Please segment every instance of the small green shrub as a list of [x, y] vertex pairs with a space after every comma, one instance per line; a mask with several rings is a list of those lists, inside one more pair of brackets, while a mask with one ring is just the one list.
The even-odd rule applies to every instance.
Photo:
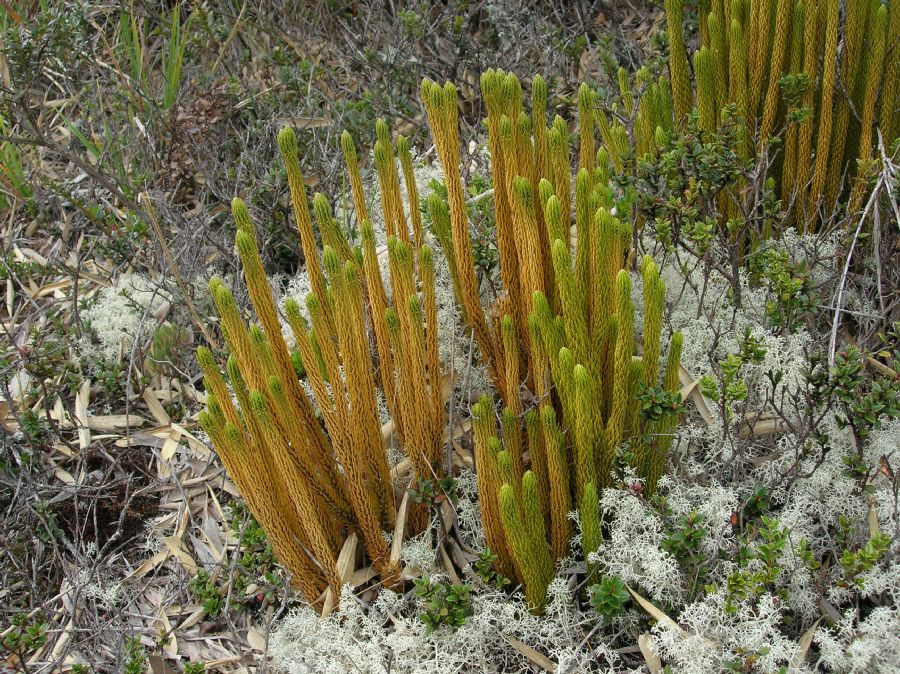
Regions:
[[144, 674], [147, 666], [147, 654], [145, 648], [141, 643], [139, 637], [127, 637], [125, 643], [125, 647], [124, 651], [125, 661], [123, 669], [124, 674]]
[[499, 557], [491, 551], [490, 548], [485, 548], [480, 554], [473, 566], [475, 572], [485, 585], [505, 588], [509, 585], [511, 581], [496, 570], [495, 564]]
[[423, 603], [425, 610], [420, 614], [420, 618], [427, 627], [429, 632], [445, 626], [455, 630], [464, 624], [467, 617], [471, 616], [473, 612], [471, 597], [471, 586], [463, 584], [454, 584], [447, 582], [433, 582], [427, 575], [415, 581], [416, 595]]
[[190, 589], [196, 602], [202, 606], [207, 616], [214, 618], [219, 616], [224, 606], [225, 599], [220, 588], [212, 576], [205, 569], [198, 569], [197, 574], [190, 584]]
[[623, 614], [627, 605], [631, 599], [624, 582], [618, 576], [604, 576], [599, 583], [590, 587], [590, 603], [607, 622]]
[[12, 618], [9, 631], [0, 642], [0, 653], [7, 653], [22, 661], [28, 660], [28, 655], [34, 652], [46, 643], [48, 626], [40, 614], [31, 619], [25, 614], [18, 614]]

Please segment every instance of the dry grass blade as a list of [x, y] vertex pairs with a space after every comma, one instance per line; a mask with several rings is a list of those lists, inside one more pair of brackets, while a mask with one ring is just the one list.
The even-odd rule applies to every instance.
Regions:
[[399, 562], [401, 553], [403, 537], [409, 506], [409, 492], [405, 491], [399, 507], [397, 513], [390, 554], [392, 562]]
[[699, 382], [685, 369], [683, 365], [679, 365], [679, 375], [682, 386], [681, 393], [683, 401], [689, 398], [694, 401], [698, 411], [703, 419], [708, 424], [712, 424], [714, 418], [707, 405], [704, 397], [700, 391], [699, 386]]
[[675, 631], [680, 635], [685, 635], [688, 633], [672, 619], [656, 606], [630, 588], [626, 586], [629, 592], [642, 609], [658, 622], [659, 624]]
[[800, 638], [798, 642], [797, 651], [791, 660], [791, 668], [799, 668], [805, 660], [807, 655], [817, 628], [823, 618], [818, 618], [813, 624]]
[[503, 638], [512, 646], [523, 655], [532, 663], [547, 672], [555, 673], [557, 670], [557, 665], [548, 658], [533, 648], [514, 638], [507, 635], [503, 634]]
[[332, 126], [334, 123], [332, 119], [324, 117], [294, 116], [281, 118], [277, 120], [279, 126], [292, 126], [298, 129], [312, 129]]
[[638, 637], [637, 644], [651, 674], [662, 674], [663, 670], [661, 660], [653, 651], [650, 646], [651, 637], [649, 633], [643, 633]]
[[88, 448], [91, 443], [91, 434], [88, 410], [91, 385], [91, 381], [86, 379], [82, 384], [75, 399], [75, 414], [78, 425], [78, 431], [79, 447], [83, 450]]

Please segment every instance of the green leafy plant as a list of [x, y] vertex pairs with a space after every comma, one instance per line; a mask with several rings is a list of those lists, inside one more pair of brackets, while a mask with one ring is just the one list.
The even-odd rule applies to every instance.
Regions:
[[[782, 551], [787, 543], [787, 531], [776, 519], [763, 516], [760, 520], [760, 526], [752, 529], [742, 540], [738, 554], [739, 568], [726, 578], [726, 611], [733, 613], [738, 610], [737, 604], [745, 600], [755, 598], [765, 592], [773, 592], [777, 595], [783, 597], [785, 593], [785, 589], [776, 585], [783, 570], [778, 561]], [[750, 566], [755, 559], [758, 563]]]
[[41, 500], [34, 504], [34, 511], [40, 519], [41, 526], [37, 530], [36, 535], [44, 542], [53, 542], [59, 539], [64, 533], [59, 525], [56, 513], [51, 502], [47, 500]]
[[123, 674], [144, 674], [147, 666], [147, 654], [145, 649], [138, 637], [127, 637], [125, 641]]
[[[236, 574], [232, 580], [233, 597], [240, 602], [248, 603], [254, 600], [261, 599], [272, 602], [285, 583], [277, 569], [276, 558], [263, 529], [252, 515], [243, 501], [232, 501], [227, 507], [226, 512], [229, 516], [229, 525], [233, 533], [240, 541], [241, 553], [236, 566]], [[250, 595], [249, 590], [250, 586], [256, 586], [256, 591]]]
[[741, 375], [745, 365], [757, 365], [763, 362], [766, 350], [747, 328], [745, 331], [737, 353], [730, 353], [723, 359], [718, 361], [719, 379], [706, 375], [701, 376], [699, 382], [700, 389], [704, 396], [719, 403], [725, 417], [729, 421], [733, 420], [737, 405], [747, 399], [748, 391], [746, 383]]
[[473, 567], [476, 573], [485, 585], [490, 585], [502, 588], [507, 587], [511, 581], [496, 570], [495, 564], [499, 557], [491, 551], [490, 548], [486, 548], [479, 553], [478, 559], [474, 562]]
[[864, 376], [863, 367], [864, 355], [857, 347], [852, 347], [836, 354], [834, 366], [830, 374], [830, 381], [826, 388], [827, 392], [837, 397], [842, 414], [838, 418], [838, 422], [844, 427], [849, 427], [859, 441], [865, 440], [873, 430], [881, 427], [883, 419], [892, 419], [900, 416], [900, 382], [895, 378], [881, 376], [870, 379]]
[[815, 312], [819, 302], [807, 269], [802, 265], [792, 263], [787, 252], [770, 245], [763, 245], [751, 254], [748, 259], [748, 268], [754, 282], [766, 285], [770, 298], [766, 303], [766, 312], [773, 325], [789, 331], [794, 330], [803, 325], [803, 319]]
[[38, 447], [42, 446], [46, 441], [49, 435], [49, 428], [45, 419], [32, 409], [25, 409], [20, 415], [20, 430], [24, 436], [33, 446]]
[[471, 616], [473, 611], [471, 600], [471, 586], [446, 582], [433, 582], [427, 575], [415, 580], [416, 595], [422, 602], [425, 609], [420, 618], [427, 627], [430, 633], [441, 627], [445, 626], [455, 630], [464, 624], [467, 617]]
[[681, 563], [685, 565], [694, 565], [700, 558], [700, 545], [707, 531], [703, 524], [704, 519], [702, 515], [696, 512], [680, 515], [672, 529], [663, 540], [662, 548], [671, 554]]
[[764, 484], [757, 484], [743, 502], [743, 506], [740, 513], [742, 522], [747, 523], [752, 522], [771, 510], [770, 490]]
[[459, 489], [458, 480], [451, 475], [435, 480], [421, 477], [417, 477], [415, 486], [408, 489], [409, 497], [414, 503], [432, 506], [439, 506], [443, 502], [448, 500], [455, 505], [459, 496]]
[[865, 546], [853, 551], [845, 549], [839, 559], [843, 574], [843, 579], [841, 583], [845, 587], [852, 586], [859, 590], [864, 590], [864, 581], [860, 576], [873, 568], [886, 553], [890, 547], [891, 537], [881, 532], [874, 532]]
[[624, 582], [617, 576], [604, 576], [599, 583], [593, 585], [590, 589], [590, 603], [607, 622], [623, 614], [631, 598]]
[[164, 81], [162, 103], [163, 110], [169, 110], [176, 101], [181, 82], [181, 74], [189, 30], [193, 15], [189, 15], [183, 26], [180, 13], [181, 3], [176, 3], [173, 8], [170, 23], [167, 50], [163, 53], [162, 66]]
[[23, 613], [14, 616], [9, 627], [0, 641], [1, 653], [6, 653], [13, 656], [13, 662], [25, 663], [30, 655], [46, 644], [48, 625], [40, 614], [32, 618]]
[[[22, 150], [15, 145], [7, 141], [0, 141], [0, 175], [3, 179], [0, 183], [0, 209], [5, 211], [11, 208], [15, 200], [21, 201], [29, 210], [33, 210], [33, 191], [30, 184], [29, 177], [26, 173], [25, 163]], [[2, 115], [0, 115], [0, 136], [10, 135]]]
[[211, 574], [203, 569], [198, 569], [196, 576], [192, 579], [189, 587], [197, 603], [201, 604], [207, 616], [214, 618], [219, 615], [224, 607], [225, 599], [220, 588]]

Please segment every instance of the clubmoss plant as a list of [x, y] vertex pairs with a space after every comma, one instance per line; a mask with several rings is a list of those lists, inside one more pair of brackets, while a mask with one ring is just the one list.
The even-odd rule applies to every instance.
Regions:
[[499, 271], [504, 293], [486, 310], [480, 298], [458, 164], [459, 157], [456, 88], [424, 80], [421, 92], [445, 176], [448, 204], [434, 204], [435, 221], [449, 215], [450, 231], [442, 238], [452, 251], [459, 300], [503, 403], [498, 431], [492, 399], [485, 395], [472, 409], [481, 507], [487, 543], [496, 554], [499, 571], [524, 583], [527, 600], [538, 610], [546, 603], [546, 587], [553, 575], [555, 561], [567, 553], [571, 534], [568, 511], [579, 510], [585, 558], [601, 544], [598, 492], [615, 484], [614, 467], [622, 456], [644, 481], [645, 492], [652, 493], [665, 465], [669, 419], [642, 417], [639, 390], [660, 385], [677, 397], [680, 336], [671, 340], [665, 372], [660, 372], [661, 338], [665, 290], [655, 263], [648, 257], [641, 262], [645, 309], [642, 357], [636, 356], [631, 291], [631, 226], [616, 217], [609, 186], [599, 179], [608, 172], [608, 153], [596, 149], [596, 130], [614, 158], [627, 150], [607, 120], [596, 114], [594, 92], [584, 84], [579, 90], [579, 171], [572, 179], [566, 125], [559, 116], [549, 128], [545, 121], [546, 91], [542, 78], [534, 79], [532, 115], [524, 113], [521, 83], [513, 74], [491, 69], [481, 77], [491, 155]]
[[[309, 322], [292, 298], [283, 307], [298, 350], [292, 355], [284, 341], [272, 291], [264, 271], [248, 209], [240, 199], [233, 200], [232, 210], [237, 226], [236, 244], [258, 324], [246, 324], [230, 291], [219, 278], [209, 283], [230, 354], [226, 366], [227, 384], [210, 350], [200, 347], [197, 355], [206, 380], [208, 409], [199, 418], [227, 469], [265, 532], [278, 559], [292, 572], [294, 581], [309, 603], [336, 601], [344, 581], [337, 569], [337, 558], [349, 534], [357, 533], [373, 566], [387, 586], [397, 581], [399, 569], [382, 532], [394, 528], [400, 493], [395, 493], [379, 420], [376, 390], [380, 388], [390, 410], [395, 434], [407, 451], [409, 471], [424, 479], [440, 479], [444, 472], [440, 450], [444, 421], [443, 383], [438, 352], [433, 256], [422, 240], [420, 217], [404, 212], [390, 131], [382, 120], [376, 126], [375, 160], [381, 185], [381, 207], [388, 236], [389, 281], [393, 303], [388, 302], [352, 141], [347, 135], [341, 139], [357, 214], [361, 219], [362, 247], [352, 248], [323, 195], [315, 194], [311, 208], [323, 247], [319, 249], [298, 159], [295, 132], [284, 128], [278, 138], [285, 165], [311, 292], [306, 299]], [[412, 504], [406, 515], [409, 529], [421, 528], [428, 516], [424, 508]], [[313, 393], [312, 400], [298, 379], [301, 368]], [[399, 142], [402, 166], [409, 165], [405, 143]], [[415, 191], [415, 182], [407, 180], [407, 190]]]
[[[764, 0], [760, 2], [713, 2], [700, 5], [700, 45], [693, 55], [695, 94], [690, 89], [681, 0], [665, 0], [669, 39], [669, 69], [676, 124], [684, 124], [694, 106], [698, 110], [701, 130], [711, 132], [724, 122], [720, 114], [724, 106], [735, 105], [743, 124], [741, 149], [749, 157], [754, 148], [746, 142], [755, 139], [757, 155], [775, 154], [771, 141], [776, 136], [785, 143], [784, 152], [771, 168], [781, 200], [795, 204], [793, 221], [802, 229], [816, 231], [823, 216], [831, 212], [840, 196], [848, 197], [851, 211], [860, 207], [878, 131], [889, 148], [900, 131], [896, 115], [899, 71], [895, 48], [900, 35], [900, 11], [896, 3], [850, 2], [841, 13], [841, 3], [800, 0]], [[727, 208], [737, 213], [738, 203]]]

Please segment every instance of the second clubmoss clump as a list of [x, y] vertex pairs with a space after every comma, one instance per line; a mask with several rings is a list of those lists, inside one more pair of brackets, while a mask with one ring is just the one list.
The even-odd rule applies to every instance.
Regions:
[[[659, 377], [665, 288], [651, 258], [641, 261], [644, 292], [643, 355], [638, 355], [633, 332], [634, 312], [631, 295], [631, 227], [614, 215], [607, 150], [595, 150], [596, 116], [594, 94], [586, 85], [579, 90], [579, 170], [572, 181], [566, 124], [559, 117], [545, 129], [546, 86], [539, 76], [532, 82], [533, 110], [530, 118], [523, 110], [521, 85], [514, 75], [492, 70], [482, 75], [482, 89], [488, 112], [488, 142], [491, 152], [498, 251], [504, 292], [490, 309], [483, 309], [477, 287], [459, 169], [459, 147], [456, 125], [456, 89], [424, 81], [422, 95], [445, 176], [449, 204], [430, 201], [435, 220], [448, 219], [458, 297], [504, 403], [498, 420], [491, 397], [484, 395], [472, 409], [480, 503], [486, 538], [502, 573], [523, 582], [528, 603], [541, 610], [557, 559], [567, 554], [572, 536], [569, 510], [578, 511], [585, 560], [600, 546], [599, 493], [616, 484], [616, 469], [628, 466], [643, 480], [645, 493], [652, 494], [664, 467], [674, 415], [645, 419], [640, 396], [660, 389], [677, 393], [681, 338], [677, 333], [670, 342], [666, 371]], [[574, 211], [570, 208], [574, 183]]]

